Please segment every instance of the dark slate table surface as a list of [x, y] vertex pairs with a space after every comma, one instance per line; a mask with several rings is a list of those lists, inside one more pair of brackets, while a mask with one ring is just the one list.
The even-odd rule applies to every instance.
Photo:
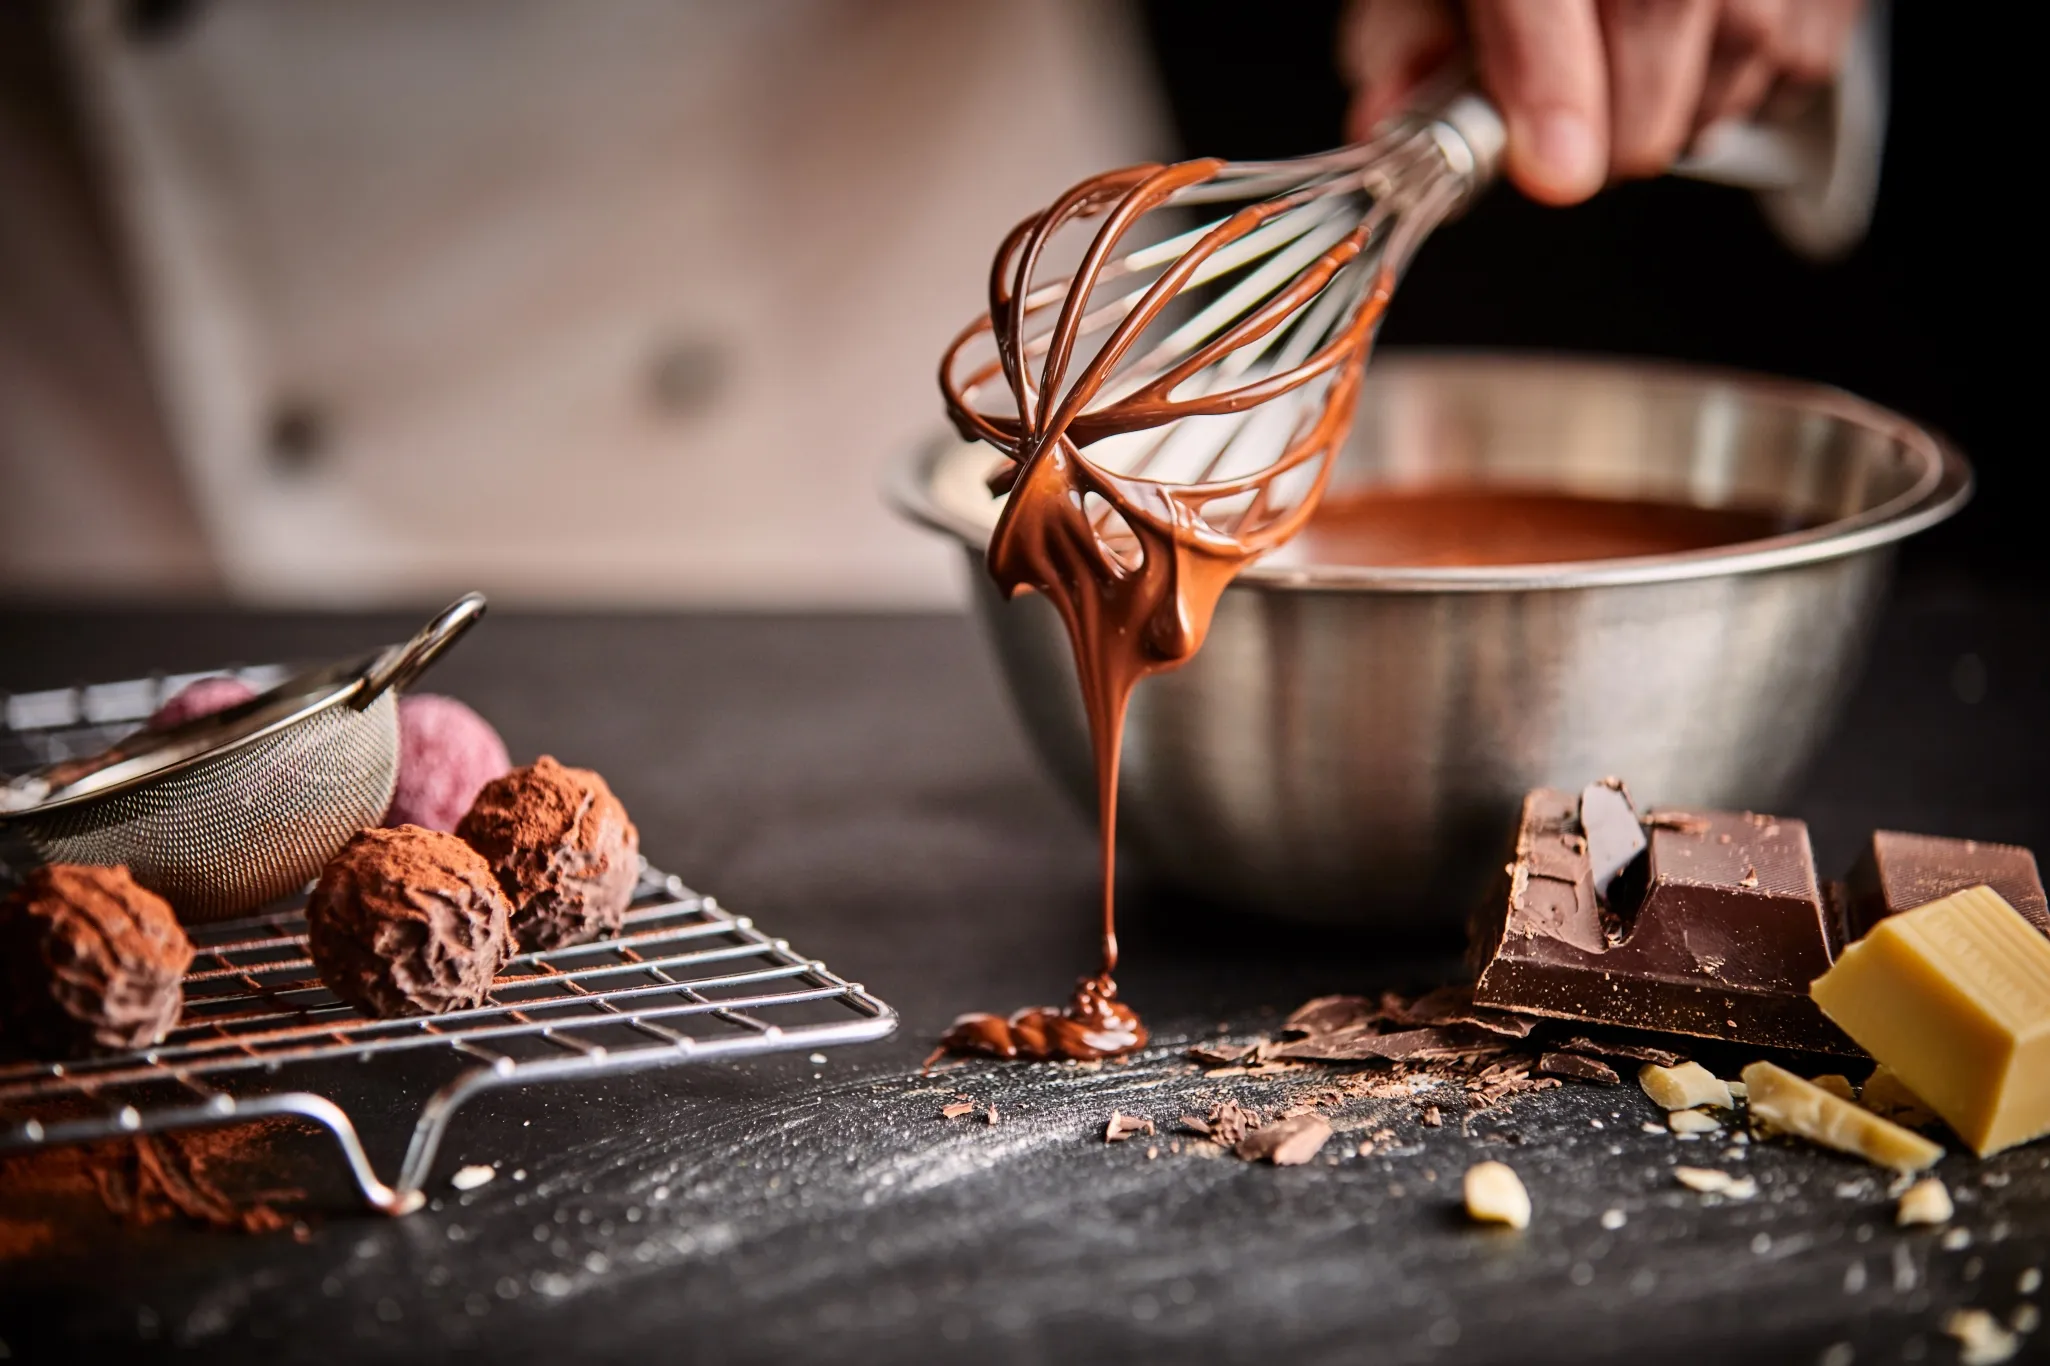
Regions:
[[[359, 1212], [343, 1185], [314, 1181], [310, 1239], [119, 1226], [90, 1200], [65, 1208], [60, 1238], [0, 1263], [0, 1356], [37, 1361], [201, 1347], [214, 1362], [484, 1357], [496, 1362], [839, 1359], [1461, 1361], [1956, 1360], [1940, 1321], [1960, 1305], [2013, 1313], [2030, 1267], [2050, 1267], [2050, 1144], [1941, 1165], [1960, 1202], [1952, 1232], [1896, 1230], [1882, 1178], [1848, 1158], [1764, 1144], [1738, 1159], [1763, 1187], [1753, 1202], [1705, 1200], [1672, 1180], [1673, 1164], [1733, 1166], [1712, 1148], [1642, 1131], [1655, 1112], [1636, 1090], [1565, 1086], [1457, 1126], [1421, 1128], [1412, 1103], [1358, 1102], [1340, 1126], [1396, 1129], [1392, 1149], [1284, 1170], [1100, 1140], [1113, 1107], [1165, 1121], [1225, 1090], [1271, 1104], [1280, 1082], [1205, 1080], [1178, 1057], [1189, 1039], [1260, 1028], [1312, 993], [1430, 985], [1456, 971], [1456, 943], [1401, 943], [1229, 918], [1129, 878], [1126, 991], [1157, 1027], [1160, 1045], [1126, 1068], [973, 1067], [922, 1081], [917, 1063], [956, 1011], [1056, 998], [1091, 955], [1091, 831], [1032, 764], [969, 622], [950, 616], [547, 616], [498, 613], [435, 672], [433, 686], [466, 698], [500, 725], [517, 757], [544, 751], [604, 770], [639, 822], [649, 856], [873, 989], [903, 1012], [896, 1038], [863, 1048], [651, 1073], [486, 1098], [458, 1121], [426, 1211], [395, 1221]], [[1874, 824], [2049, 846], [2050, 595], [1924, 566], [1902, 581], [1863, 684], [1792, 812], [1810, 819], [1824, 867], [1841, 866]], [[343, 652], [403, 635], [409, 617], [0, 611], [0, 690]], [[1529, 1185], [1538, 1213], [1525, 1234], [1471, 1228], [1458, 1213], [1459, 1174], [1479, 1156], [1507, 1156]], [[998, 1104], [998, 1126], [937, 1118], [954, 1091]], [[396, 1101], [369, 1134], [388, 1170], [411, 1112]], [[446, 1181], [459, 1164], [498, 1161], [501, 1179], [463, 1194]], [[313, 1143], [294, 1167], [326, 1169]]]

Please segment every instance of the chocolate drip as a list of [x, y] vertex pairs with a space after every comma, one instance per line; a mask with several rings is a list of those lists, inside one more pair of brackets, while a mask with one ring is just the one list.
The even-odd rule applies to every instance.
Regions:
[[[1071, 642], [1092, 743], [1099, 808], [1102, 885], [1102, 965], [1063, 1009], [1032, 1008], [1008, 1017], [965, 1015], [946, 1035], [945, 1049], [1027, 1058], [1096, 1058], [1137, 1049], [1147, 1036], [1134, 1010], [1116, 1000], [1115, 856], [1117, 790], [1122, 731], [1131, 692], [1141, 678], [1180, 666], [1200, 648], [1220, 595], [1245, 564], [1294, 535], [1315, 509], [1352, 416], [1366, 351], [1395, 279], [1392, 263], [1378, 265], [1345, 324], [1299, 364], [1208, 393], [1177, 399], [1174, 391], [1234, 352], [1295, 321], [1303, 308], [1364, 253], [1379, 221], [1369, 218], [1188, 357], [1099, 403], [1121, 361], [1187, 285], [1203, 261], [1292, 207], [1287, 198], [1251, 206], [1218, 223], [1149, 285], [1070, 385], [1066, 377], [1091, 299], [1125, 234], [1144, 213], [1217, 176], [1224, 163], [1206, 160], [1131, 168], [1087, 180], [1011, 233], [992, 266], [989, 314], [958, 337], [940, 367], [950, 414], [965, 438], [985, 440], [1011, 458], [991, 486], [1009, 495], [988, 550], [989, 571], [1008, 597], [1029, 590], [1044, 594], [1060, 614]], [[1320, 379], [1327, 381], [1319, 406], [1297, 421], [1281, 454], [1251, 474], [1221, 475], [1218, 456], [1194, 482], [1167, 482], [1096, 465], [1082, 451], [1107, 437], [1157, 428], [1184, 417], [1242, 412]], [[1031, 275], [1048, 240], [1067, 223], [1100, 215], [1105, 218], [1073, 278], [1035, 289]], [[1015, 403], [1015, 416], [981, 413], [970, 400], [1001, 374]], [[998, 358], [960, 378], [953, 373], [962, 349], [985, 333], [992, 335]], [[1309, 475], [1307, 490], [1291, 498], [1273, 497], [1275, 479], [1299, 468]], [[1058, 319], [1043, 339], [1026, 337], [1027, 319], [1058, 305]], [[1027, 364], [1043, 351], [1044, 363], [1035, 376]]]

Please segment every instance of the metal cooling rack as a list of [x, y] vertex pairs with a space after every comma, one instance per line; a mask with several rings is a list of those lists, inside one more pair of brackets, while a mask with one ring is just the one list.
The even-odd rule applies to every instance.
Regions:
[[[155, 1049], [68, 1062], [0, 1063], [0, 1153], [288, 1115], [316, 1122], [334, 1137], [366, 1201], [388, 1214], [406, 1214], [423, 1204], [425, 1185], [455, 1112], [482, 1092], [508, 1086], [590, 1078], [642, 1069], [879, 1039], [895, 1030], [896, 1012], [875, 997], [669, 876], [644, 866], [634, 903], [618, 937], [512, 960], [481, 1007], [429, 1017], [368, 1019], [323, 986], [306, 952], [303, 902], [259, 917], [189, 929], [196, 948], [179, 1026]], [[185, 680], [122, 684], [132, 715], [115, 718], [85, 710], [93, 689], [66, 690], [72, 704], [60, 707], [55, 693], [5, 698], [7, 731], [0, 734], [0, 766], [24, 755], [56, 754], [142, 717]], [[424, 1095], [395, 1183], [379, 1180], [352, 1116]]]

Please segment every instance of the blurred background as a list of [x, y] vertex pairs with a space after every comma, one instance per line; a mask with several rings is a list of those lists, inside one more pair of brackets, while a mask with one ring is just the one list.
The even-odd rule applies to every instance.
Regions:
[[[884, 466], [943, 422], [932, 373], [942, 346], [981, 307], [989, 253], [1010, 224], [1075, 179], [1114, 164], [1186, 154], [1272, 157], [1339, 142], [1346, 93], [1332, 60], [1337, 4], [1237, 5], [1180, 0], [750, 0], [47, 0], [0, 6], [0, 597], [30, 602], [190, 600], [326, 606], [426, 603], [477, 586], [505, 604], [926, 607], [959, 599], [953, 557], [887, 512], [876, 491]], [[1826, 380], [1907, 412], [1959, 439], [1983, 477], [1978, 506], [1912, 552], [1973, 574], [2036, 573], [2016, 388], [1993, 383], [2011, 333], [2034, 270], [2004, 248], [2005, 214], [1984, 207], [1986, 37], [1978, 20], [1906, 3], [1893, 11], [1893, 101], [1878, 206], [1868, 237], [1841, 260], [1814, 263], [1787, 249], [1744, 193], [1672, 180], [1621, 186], [1574, 210], [1539, 209], [1503, 187], [1428, 244], [1396, 300], [1383, 344], [1546, 348], [1673, 357]]]

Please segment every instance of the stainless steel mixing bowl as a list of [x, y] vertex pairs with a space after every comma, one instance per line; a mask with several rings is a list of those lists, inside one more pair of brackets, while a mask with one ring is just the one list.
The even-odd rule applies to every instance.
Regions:
[[[1825, 387], [1669, 366], [1443, 353], [1374, 360], [1333, 489], [1446, 480], [1690, 504], [1778, 510], [1809, 529], [1702, 553], [1492, 568], [1375, 569], [1291, 563], [1287, 550], [1252, 568], [1225, 594], [1206, 646], [1190, 665], [1140, 684], [1128, 719], [1120, 803], [1122, 845], [1168, 878], [1212, 898], [1286, 916], [1361, 922], [1461, 921], [1500, 868], [1520, 795], [1537, 784], [1572, 788], [1617, 773], [1649, 804], [1768, 809], [1785, 794], [1821, 738], [1861, 661], [1898, 541], [1953, 514], [1970, 496], [1970, 468], [1951, 446], [1895, 414]], [[947, 437], [914, 454], [895, 472], [890, 493], [901, 511], [961, 543], [976, 604], [1026, 729], [1064, 786], [1093, 810], [1086, 731], [1066, 640], [1054, 611], [1035, 594], [1004, 602], [981, 565], [1000, 503], [981, 484], [993, 453]]]

